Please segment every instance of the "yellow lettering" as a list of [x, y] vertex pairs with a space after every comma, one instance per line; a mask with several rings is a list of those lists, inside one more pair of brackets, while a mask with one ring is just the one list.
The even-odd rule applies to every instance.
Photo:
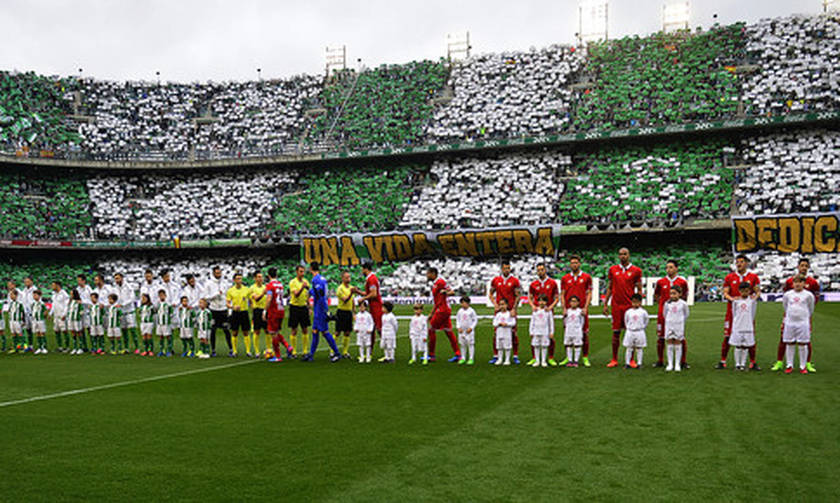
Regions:
[[454, 236], [455, 242], [457, 246], [457, 254], [463, 256], [478, 256], [478, 253], [475, 240], [475, 233], [471, 232], [465, 233], [456, 233]]
[[517, 254], [531, 253], [534, 251], [531, 234], [528, 230], [522, 229], [512, 230], [515, 250]]
[[498, 248], [498, 252], [503, 255], [512, 254], [514, 250], [512, 244], [512, 232], [509, 230], [501, 230], [496, 232], [496, 240]]
[[545, 256], [553, 256], [555, 253], [554, 245], [552, 239], [552, 228], [541, 228], [537, 230], [537, 237], [536, 242], [534, 245], [534, 253]]
[[837, 230], [837, 219], [834, 217], [824, 216], [817, 219], [814, 226], [814, 237], [815, 251], [825, 253], [830, 252], [834, 252], [836, 247], [836, 239], [832, 238], [826, 239], [825, 235], [827, 231], [833, 232]]
[[394, 251], [395, 250], [397, 259], [402, 260], [409, 260], [412, 256], [412, 248], [410, 239], [406, 236], [401, 234], [398, 234], [393, 236]]
[[772, 231], [776, 229], [778, 223], [776, 218], [761, 218], [756, 219], [757, 237], [757, 246], [760, 248], [767, 247], [765, 248], [776, 249], [778, 245], [774, 242]]
[[345, 266], [354, 265], [359, 265], [360, 261], [351, 237], [347, 236], [341, 236], [341, 247], [340, 264]]
[[799, 221], [796, 217], [780, 218], [779, 221], [779, 251], [790, 253], [798, 251], [800, 247], [801, 232]]

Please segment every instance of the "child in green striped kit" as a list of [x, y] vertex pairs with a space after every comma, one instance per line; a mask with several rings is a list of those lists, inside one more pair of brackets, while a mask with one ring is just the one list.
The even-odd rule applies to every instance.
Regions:
[[93, 354], [105, 354], [105, 307], [99, 303], [99, 293], [93, 292], [90, 296], [92, 303], [90, 310], [90, 320], [91, 352]]
[[155, 315], [155, 311], [149, 295], [146, 293], [141, 294], [140, 315], [140, 329], [143, 341], [144, 349], [140, 356], [154, 356], [154, 343], [153, 339]]
[[33, 301], [31, 307], [32, 332], [34, 333], [36, 340], [35, 344], [37, 348], [35, 349], [34, 354], [47, 354], [46, 331], [46, 306], [42, 299], [42, 295], [40, 290], [35, 290], [32, 294]]
[[202, 297], [199, 301], [199, 309], [196, 314], [197, 337], [199, 338], [199, 348], [198, 357], [203, 359], [210, 358], [210, 352], [209, 339], [213, 324], [212, 312], [208, 309], [208, 301]]
[[122, 310], [117, 304], [118, 296], [112, 293], [108, 297], [109, 304], [107, 308], [106, 317], [107, 336], [110, 342], [110, 352], [113, 356], [118, 353], [124, 354], [128, 352], [123, 347], [122, 331], [121, 329], [122, 315]]
[[180, 305], [178, 309], [179, 336], [182, 342], [182, 348], [183, 350], [182, 357], [195, 357], [195, 344], [193, 336], [193, 332], [195, 323], [195, 312], [189, 307], [189, 300], [187, 296], [182, 296], [180, 300]]
[[155, 331], [159, 338], [160, 346], [160, 350], [158, 356], [166, 356], [171, 357], [174, 351], [173, 346], [171, 321], [172, 323], [173, 306], [167, 302], [167, 294], [166, 290], [161, 289], [158, 293], [160, 301], [155, 318]]
[[71, 300], [69, 304], [67, 316], [68, 324], [68, 328], [73, 338], [73, 349], [69, 354], [77, 355], [83, 353], [81, 339], [84, 333], [83, 319], [84, 315], [84, 305], [81, 301], [80, 295], [78, 289], [73, 289]]
[[25, 317], [24, 307], [19, 297], [17, 289], [11, 289], [8, 294], [9, 300], [7, 304], [9, 319], [9, 326], [12, 339], [12, 346], [8, 353], [24, 352], [26, 348], [26, 341], [23, 335], [23, 328]]

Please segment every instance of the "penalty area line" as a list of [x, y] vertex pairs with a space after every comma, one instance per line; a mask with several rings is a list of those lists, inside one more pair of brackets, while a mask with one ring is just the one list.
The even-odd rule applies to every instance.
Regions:
[[72, 390], [27, 398], [4, 402], [0, 402], [0, 408], [70, 396], [121, 387], [173, 378], [183, 376], [215, 371], [259, 362], [260, 361], [255, 359], [246, 361], [227, 364], [166, 374], [138, 379], [107, 384]]

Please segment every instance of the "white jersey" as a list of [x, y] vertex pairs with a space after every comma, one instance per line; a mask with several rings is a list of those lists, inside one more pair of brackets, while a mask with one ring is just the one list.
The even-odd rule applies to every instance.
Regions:
[[111, 292], [111, 290], [108, 286], [103, 284], [103, 287], [95, 287], [92, 289], [92, 293], [96, 293], [98, 296], [97, 304], [106, 307], [108, 306], [108, 296]]
[[737, 298], [732, 301], [732, 332], [737, 332], [754, 333], [754, 322], [757, 304], [756, 300], [751, 298]]
[[371, 333], [374, 329], [374, 321], [370, 312], [364, 311], [356, 314], [356, 316], [353, 329], [358, 333]]
[[459, 309], [456, 318], [456, 327], [458, 331], [466, 332], [467, 329], [474, 331], [478, 321], [476, 312], [472, 307], [462, 308]]
[[216, 279], [215, 277], [212, 277], [204, 283], [204, 298], [208, 300], [210, 310], [215, 311], [223, 311], [227, 309], [226, 298], [226, 292], [232, 285], [232, 283], [223, 278]]
[[799, 293], [794, 290], [789, 290], [783, 294], [782, 301], [784, 309], [784, 321], [785, 325], [792, 324], [807, 324], [812, 316], [814, 309], [815, 299], [812, 293], [807, 290], [803, 290]]
[[647, 326], [649, 321], [649, 316], [646, 310], [640, 307], [638, 308], [631, 308], [626, 311], [624, 317], [626, 331], [631, 332], [643, 332]]
[[85, 308], [85, 312], [88, 312], [92, 305], [92, 301], [90, 295], [93, 291], [89, 285], [77, 286], [74, 288], [78, 293], [80, 297], [80, 302]]
[[114, 284], [111, 289], [111, 293], [116, 294], [118, 298], [117, 303], [121, 308], [124, 314], [134, 313], [137, 303], [137, 299], [135, 294], [135, 290], [124, 281], [123, 281], [122, 285]]
[[393, 313], [387, 313], [382, 315], [382, 323], [381, 334], [383, 339], [396, 339], [397, 332], [398, 328], [398, 321]]
[[421, 315], [416, 315], [411, 318], [409, 329], [409, 334], [411, 339], [426, 339], [428, 332], [428, 319], [426, 315], [420, 314]]
[[512, 333], [512, 328], [515, 323], [515, 318], [508, 312], [499, 311], [494, 317], [493, 324], [496, 329], [496, 333], [497, 337], [511, 337]]
[[188, 299], [188, 306], [192, 309], [197, 309], [198, 307], [199, 301], [202, 297], [203, 293], [203, 287], [196, 282], [195, 286], [185, 285], [181, 293], [182, 296], [186, 296]]
[[33, 294], [37, 289], [37, 287], [33, 285], [34, 286], [27, 287], [23, 289], [22, 294], [19, 298], [24, 308], [24, 312], [28, 315], [30, 314], [32, 309], [32, 305], [34, 302]]
[[547, 336], [551, 334], [551, 325], [553, 322], [553, 315], [547, 310], [541, 309], [537, 309], [532, 312], [529, 327], [530, 335]]
[[568, 308], [564, 317], [564, 337], [579, 338], [583, 338], [583, 329], [585, 321], [585, 317], [582, 308]]
[[67, 314], [70, 298], [65, 290], [62, 289], [56, 292], [53, 292], [52, 299], [52, 305], [50, 311], [50, 315], [55, 319], [59, 319], [64, 318]]
[[171, 280], [168, 282], [164, 282], [162, 281], [158, 284], [159, 288], [166, 291], [166, 298], [168, 303], [172, 305], [180, 305], [180, 299], [182, 295], [181, 293], [182, 289], [178, 284]]
[[[3, 312], [5, 313], [9, 311], [12, 302], [10, 293], [7, 290], [7, 295], [5, 301], [3, 305]], [[22, 292], [19, 288], [14, 288], [17, 293], [17, 298], [19, 302], [22, 297]]]
[[667, 301], [663, 307], [665, 321], [664, 331], [666, 339], [669, 335], [680, 337], [685, 337], [685, 324], [689, 315], [689, 308], [686, 302], [682, 298], [675, 301]]

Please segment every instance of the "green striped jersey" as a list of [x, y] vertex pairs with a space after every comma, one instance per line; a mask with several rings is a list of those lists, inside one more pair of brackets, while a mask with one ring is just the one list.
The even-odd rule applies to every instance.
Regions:
[[106, 323], [108, 328], [118, 328], [121, 326], [122, 310], [116, 305], [110, 305], [107, 309]]
[[155, 314], [154, 307], [150, 304], [145, 304], [140, 306], [140, 317], [141, 323], [154, 323]]
[[195, 312], [188, 307], [182, 306], [178, 308], [179, 326], [181, 328], [193, 328], [194, 322]]
[[208, 309], [202, 309], [197, 312], [196, 320], [197, 328], [202, 331], [206, 331], [211, 329], [213, 321], [212, 318], [212, 312]]
[[171, 324], [172, 315], [173, 307], [165, 302], [161, 302], [158, 307], [157, 310], [156, 320], [155, 321], [158, 326], [167, 326]]
[[105, 325], [104, 324], [105, 309], [102, 305], [96, 304], [91, 306], [90, 316], [90, 320], [91, 326], [97, 327]]
[[24, 311], [23, 304], [16, 300], [12, 301], [9, 301], [9, 318], [11, 322], [23, 323], [24, 319]]
[[34, 301], [31, 308], [32, 312], [32, 320], [38, 322], [45, 320], [45, 314], [46, 306], [42, 300], [37, 300], [39, 301]]
[[79, 301], [71, 300], [69, 304], [67, 317], [71, 321], [77, 322], [81, 321], [84, 313], [84, 308], [83, 304]]

